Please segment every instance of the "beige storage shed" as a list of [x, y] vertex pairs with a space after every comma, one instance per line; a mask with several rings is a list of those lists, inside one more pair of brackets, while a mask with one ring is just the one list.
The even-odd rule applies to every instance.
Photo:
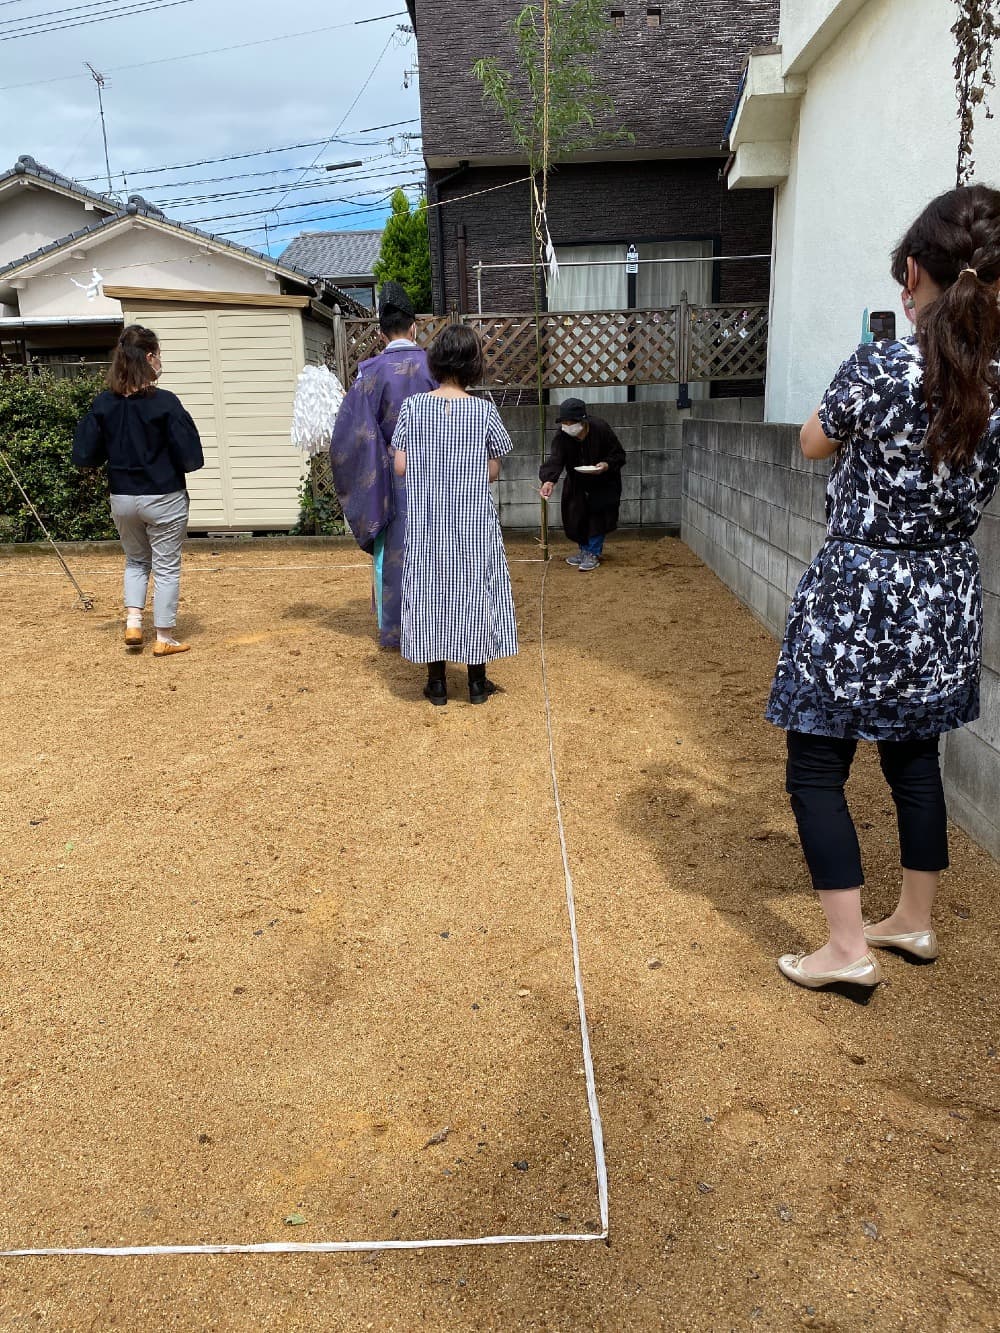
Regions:
[[121, 301], [125, 323], [141, 323], [154, 329], [160, 341], [163, 361], [162, 387], [176, 393], [197, 423], [204, 447], [205, 468], [189, 477], [191, 501], [190, 530], [288, 530], [298, 522], [300, 488], [308, 466], [289, 440], [296, 381], [305, 364], [321, 361], [331, 335], [332, 313], [305, 296], [143, 289], [107, 286], [104, 293]]

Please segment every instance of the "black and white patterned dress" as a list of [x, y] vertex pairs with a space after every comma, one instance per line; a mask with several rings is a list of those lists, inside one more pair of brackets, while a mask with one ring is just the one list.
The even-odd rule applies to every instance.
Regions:
[[469, 664], [481, 664], [517, 654], [517, 629], [509, 574], [498, 515], [489, 489], [488, 460], [501, 458], [514, 448], [494, 403], [473, 397], [448, 399], [421, 392], [403, 402], [392, 444], [406, 453], [407, 525], [402, 580], [401, 654], [415, 663], [446, 661]]
[[922, 399], [922, 358], [914, 338], [862, 346], [844, 362], [824, 398], [818, 415], [826, 437], [840, 441], [827, 488], [828, 539], [803, 575], [793, 600], [766, 716], [781, 728], [823, 736], [894, 741], [932, 737], [974, 720], [979, 714], [982, 626], [982, 594], [978, 556], [971, 539], [1000, 479], [1000, 407], [995, 411], [972, 465], [960, 471], [933, 467], [922, 446], [929, 420]]

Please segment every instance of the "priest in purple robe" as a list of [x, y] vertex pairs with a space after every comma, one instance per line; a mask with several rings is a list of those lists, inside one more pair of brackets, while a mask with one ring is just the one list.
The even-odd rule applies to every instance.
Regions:
[[360, 364], [357, 378], [347, 394], [335, 422], [330, 451], [333, 479], [348, 524], [360, 547], [373, 557], [373, 603], [382, 647], [400, 649], [401, 584], [406, 528], [405, 478], [395, 477], [389, 448], [403, 401], [411, 395], [437, 387], [427, 368], [426, 353], [415, 343], [415, 311], [403, 287], [388, 281], [382, 287], [379, 304], [379, 323], [385, 347], [380, 354]]

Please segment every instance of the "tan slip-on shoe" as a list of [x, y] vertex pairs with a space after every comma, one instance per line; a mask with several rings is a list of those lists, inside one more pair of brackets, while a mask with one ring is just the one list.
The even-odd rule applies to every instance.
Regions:
[[843, 968], [821, 973], [811, 974], [802, 970], [803, 954], [786, 954], [778, 959], [777, 966], [785, 977], [798, 985], [812, 990], [833, 989], [860, 1003], [867, 1004], [882, 978], [881, 966], [869, 952], [860, 959]]
[[190, 645], [186, 642], [166, 642], [157, 640], [153, 649], [153, 655], [157, 657], [163, 657], [177, 654], [184, 653], [190, 650]]
[[143, 631], [141, 627], [130, 627], [126, 626], [124, 633], [124, 640], [126, 648], [132, 650], [141, 649], [144, 641]]
[[921, 963], [931, 963], [939, 957], [939, 949], [934, 929], [928, 929], [923, 931], [885, 935], [876, 933], [866, 926], [864, 933], [868, 943], [878, 948], [894, 950], [904, 954], [911, 961]]

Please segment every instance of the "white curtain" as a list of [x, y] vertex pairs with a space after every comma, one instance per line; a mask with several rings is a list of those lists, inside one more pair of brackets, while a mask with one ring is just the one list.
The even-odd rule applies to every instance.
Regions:
[[[637, 280], [636, 303], [639, 309], [667, 308], [679, 304], [682, 292], [686, 292], [689, 305], [711, 304], [714, 264], [697, 262], [683, 263], [640, 264]], [[697, 260], [712, 257], [714, 245], [708, 240], [642, 245], [638, 247], [640, 259]], [[636, 401], [655, 401], [676, 398], [676, 385], [663, 383], [636, 386]], [[695, 399], [708, 398], [710, 386], [705, 382], [690, 385], [690, 398]]]
[[[548, 307], [550, 311], [581, 311], [622, 310], [627, 308], [628, 285], [625, 270], [626, 243], [615, 245], [600, 245], [557, 247], [556, 253], [560, 268], [558, 280], [548, 289]], [[560, 398], [574, 396], [588, 402], [627, 402], [627, 388], [609, 386], [601, 388], [569, 387], [558, 392]], [[580, 267], [567, 267], [571, 263]]]

